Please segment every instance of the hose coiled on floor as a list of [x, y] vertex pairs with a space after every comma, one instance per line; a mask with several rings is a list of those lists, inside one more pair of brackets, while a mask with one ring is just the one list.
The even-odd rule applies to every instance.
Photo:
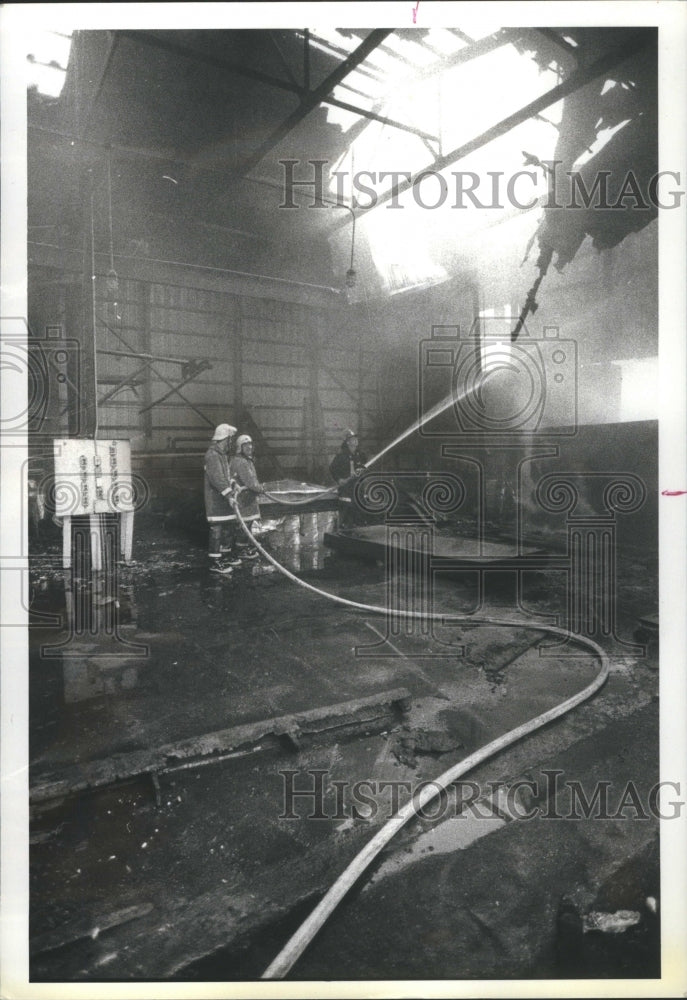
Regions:
[[230, 500], [235, 508], [240, 525], [264, 558], [289, 579], [301, 587], [340, 604], [369, 612], [467, 625], [480, 624], [530, 628], [563, 638], [585, 647], [599, 659], [600, 669], [593, 681], [582, 690], [555, 706], [495, 739], [440, 775], [424, 788], [416, 800], [412, 799], [389, 820], [347, 866], [312, 912], [300, 926], [261, 976], [265, 980], [281, 979], [287, 974], [345, 895], [399, 830], [426, 805], [470, 770], [504, 749], [570, 711], [595, 694], [607, 680], [610, 666], [607, 655], [599, 645], [590, 639], [550, 625], [487, 617], [480, 618], [386, 608], [353, 601], [322, 590], [298, 578], [275, 560], [253, 536], [241, 515], [235, 497]]

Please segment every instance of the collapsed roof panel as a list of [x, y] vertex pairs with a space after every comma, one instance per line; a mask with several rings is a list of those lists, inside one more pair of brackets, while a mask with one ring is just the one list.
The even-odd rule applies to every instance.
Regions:
[[[142, 240], [183, 250], [185, 234], [188, 254], [200, 252], [203, 262], [255, 260], [254, 247], [284, 246], [291, 270], [301, 262], [309, 280], [314, 265], [320, 280], [338, 281], [342, 276], [330, 263], [327, 232], [343, 227], [350, 232], [350, 214], [319, 211], [280, 211], [284, 173], [280, 160], [292, 158], [306, 167], [297, 176], [312, 176], [307, 160], [324, 160], [328, 170], [419, 171], [534, 169], [553, 154], [572, 169], [603, 131], [627, 122], [589, 164], [619, 171], [625, 163], [644, 158], [644, 174], [655, 164], [655, 71], [648, 52], [590, 80], [584, 73], [605, 53], [623, 48], [631, 34], [620, 29], [501, 29], [486, 20], [468, 33], [455, 29], [355, 29], [77, 32], [74, 37], [64, 89], [58, 100], [29, 101], [30, 224], [72, 233], [75, 247], [89, 191], [100, 184], [107, 163], [112, 171], [115, 227], [124, 243]], [[565, 263], [586, 233], [601, 247], [620, 239], [630, 223], [628, 213], [616, 212], [610, 221], [598, 213], [551, 215], [538, 232]], [[469, 254], [471, 228], [449, 199], [432, 217], [425, 248], [428, 273], [437, 274]], [[396, 219], [392, 236], [377, 233], [377, 242], [394, 248], [417, 243], [417, 222], [408, 212], [407, 225]], [[580, 78], [548, 107], [521, 112], [523, 105]], [[351, 202], [350, 183], [328, 189], [329, 198]], [[312, 190], [300, 188], [293, 197], [306, 206]], [[504, 131], [498, 125], [510, 112], [513, 120]], [[358, 198], [357, 213], [365, 212], [365, 200]]]

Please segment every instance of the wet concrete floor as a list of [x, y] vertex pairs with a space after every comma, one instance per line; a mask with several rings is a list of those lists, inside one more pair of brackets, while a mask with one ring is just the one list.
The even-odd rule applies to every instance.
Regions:
[[[169, 531], [141, 518], [132, 565], [117, 567], [116, 586], [75, 580], [58, 567], [55, 547], [33, 560], [30, 679], [31, 786], [59, 776], [61, 769], [284, 714], [369, 696], [403, 685], [413, 695], [409, 712], [384, 729], [342, 738], [325, 733], [300, 748], [248, 748], [244, 756], [160, 776], [157, 790], [147, 776], [94, 793], [66, 798], [34, 818], [31, 837], [32, 977], [46, 980], [161, 978], [255, 979], [300, 913], [307, 911], [390, 813], [389, 791], [378, 784], [427, 781], [489, 740], [587, 685], [598, 669], [594, 659], [553, 648], [543, 657], [534, 645], [542, 635], [531, 629], [438, 625], [430, 633], [337, 605], [301, 589], [261, 564], [240, 568], [227, 580], [208, 573], [203, 537]], [[656, 705], [656, 650], [645, 655], [610, 641], [612, 668], [607, 686], [593, 701], [510, 751], [475, 780], [513, 778], [604, 730], [600, 748], [614, 745], [613, 727]], [[405, 892], [403, 880], [429, 857], [453, 859], [504, 837], [514, 825], [499, 812], [480, 822], [448, 817], [413, 821], [384, 856], [359, 900], [375, 895], [377, 911], [390, 917]], [[273, 554], [310, 583], [355, 601], [384, 606], [389, 586], [384, 567], [327, 552], [321, 543], [333, 515], [323, 513], [284, 521], [264, 537]], [[437, 915], [425, 904], [365, 966], [374, 978], [394, 978], [411, 934], [427, 934]], [[651, 565], [622, 576], [618, 632], [630, 642], [636, 618], [652, 600]], [[358, 946], [354, 942], [322, 965], [315, 942], [306, 978], [358, 978]], [[560, 615], [566, 600], [559, 581], [536, 573], [526, 591], [529, 609]], [[436, 581], [436, 607], [459, 615], [475, 608], [473, 588], [448, 578]], [[64, 629], [40, 627], [38, 615], [58, 612], [67, 626], [81, 587], [94, 627]], [[445, 977], [465, 973], [453, 936], [432, 938], [435, 960]], [[322, 818], [307, 818], [315, 798], [297, 797], [291, 818], [284, 802], [289, 789], [313, 790], [314, 772], [324, 772]], [[486, 612], [513, 619], [512, 587], [492, 588]], [[452, 894], [440, 870], [426, 874], [440, 911]], [[642, 754], [646, 762], [656, 759], [656, 737], [647, 725]], [[361, 780], [373, 783], [364, 809], [353, 786]], [[512, 901], [525, 890], [520, 883], [509, 890]]]

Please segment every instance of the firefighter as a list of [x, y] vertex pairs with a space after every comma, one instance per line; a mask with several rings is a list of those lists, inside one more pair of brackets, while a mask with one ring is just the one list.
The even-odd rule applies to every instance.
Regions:
[[204, 461], [204, 492], [206, 516], [209, 526], [209, 549], [210, 571], [230, 576], [234, 566], [239, 565], [240, 561], [232, 552], [233, 525], [237, 522], [236, 515], [228, 497], [233, 494], [233, 486], [230, 473], [229, 452], [232, 439], [238, 429], [228, 424], [221, 424], [216, 427]]
[[350, 429], [345, 434], [339, 451], [332, 461], [329, 468], [332, 476], [338, 484], [339, 510], [339, 524], [341, 528], [354, 526], [357, 520], [353, 502], [353, 494], [355, 479], [364, 472], [367, 459], [365, 454], [360, 451], [356, 432]]
[[[243, 520], [249, 527], [260, 518], [260, 512], [257, 497], [265, 491], [258, 478], [253, 458], [254, 448], [251, 436], [242, 433], [236, 440], [236, 452], [231, 460], [229, 468], [231, 479], [241, 488], [237, 498], [238, 508]], [[235, 550], [242, 560], [256, 560], [259, 556], [257, 550], [248, 541], [240, 525], [237, 524]]]

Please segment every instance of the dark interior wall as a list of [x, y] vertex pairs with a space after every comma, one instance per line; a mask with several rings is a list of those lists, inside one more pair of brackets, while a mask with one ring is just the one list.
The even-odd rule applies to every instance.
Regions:
[[658, 420], [581, 425], [574, 436], [560, 440], [559, 455], [544, 460], [532, 467], [538, 478], [553, 475], [572, 484], [580, 498], [575, 509], [555, 513], [542, 511], [541, 505], [530, 493], [523, 519], [525, 530], [536, 532], [543, 529], [556, 532], [558, 537], [565, 537], [565, 522], [570, 518], [614, 518], [619, 547], [624, 551], [656, 554], [658, 550]]
[[[504, 514], [500, 498], [505, 480], [512, 481], [517, 463], [532, 453], [538, 439], [549, 444], [557, 454], [525, 468], [520, 501], [529, 533], [553, 533], [565, 540], [565, 518], [543, 511], [531, 496], [538, 476], [573, 473], [583, 509], [602, 511], [605, 478], [624, 473], [637, 479], [646, 495], [637, 510], [617, 517], [618, 538], [634, 548], [657, 550], [657, 390], [650, 362], [657, 357], [657, 226], [654, 222], [613, 249], [596, 252], [589, 240], [561, 274], [552, 269], [539, 291], [539, 305], [518, 342], [522, 347], [528, 338], [541, 344], [545, 327], [555, 327], [566, 351], [566, 377], [576, 374], [576, 390], [557, 404], [550, 380], [540, 433], [521, 439], [509, 437], [510, 449], [479, 447], [480, 437], [471, 436], [469, 453], [483, 462], [487, 486], [486, 517], [509, 531], [515, 531], [514, 513]], [[380, 365], [383, 440], [389, 441], [413, 423], [428, 407], [420, 394], [427, 377], [423, 345], [436, 329], [440, 334], [469, 331], [478, 311], [490, 310], [502, 315], [507, 308], [516, 316], [533, 271], [513, 265], [495, 266], [483, 256], [476, 257], [474, 271], [444, 284], [396, 296], [369, 314], [380, 352], [386, 353], [386, 362]], [[413, 433], [382, 461], [387, 468], [433, 469], [451, 467], [442, 451], [442, 443], [466, 444], [451, 409], [423, 429], [431, 433]], [[365, 305], [356, 307], [361, 330], [369, 324]], [[630, 385], [622, 383], [634, 364], [641, 375]], [[446, 373], [446, 392], [450, 392], [450, 374]]]
[[[198, 494], [200, 460], [213, 426], [226, 419], [255, 435], [263, 478], [290, 475], [328, 482], [327, 467], [347, 426], [357, 428], [368, 456], [375, 453], [418, 419], [423, 404], [418, 392], [425, 374], [421, 348], [436, 326], [470, 331], [476, 312], [511, 302], [514, 313], [528, 275], [519, 271], [490, 273], [480, 259], [472, 272], [431, 288], [395, 295], [381, 303], [348, 304], [331, 290], [285, 282], [269, 282], [250, 276], [168, 266], [144, 260], [117, 263], [119, 275], [114, 283], [105, 259], [97, 264], [96, 301], [99, 435], [130, 438], [136, 465], [160, 497]], [[586, 246], [562, 274], [549, 274], [540, 292], [540, 309], [528, 322], [530, 336], [539, 337], [545, 324], [554, 325], [578, 346], [578, 436], [566, 443], [560, 459], [574, 469], [594, 463], [612, 471], [641, 471], [651, 494], [655, 483], [656, 444], [651, 427], [620, 420], [621, 369], [613, 362], [656, 355], [656, 224], [600, 254]], [[32, 331], [57, 326], [81, 345], [80, 395], [83, 419], [76, 428], [66, 426], [63, 406], [52, 411], [56, 435], [92, 432], [93, 370], [91, 289], [83, 280], [83, 257], [60, 256], [31, 262], [30, 309]], [[444, 464], [440, 439], [412, 434], [385, 459], [382, 467], [438, 468]], [[170, 387], [194, 371], [172, 361], [145, 363], [107, 350], [209, 363], [182, 388], [183, 399]], [[647, 522], [636, 534], [649, 542], [653, 534], [649, 505], [644, 505]], [[496, 485], [506, 472], [503, 464], [493, 473]], [[641, 439], [644, 450], [641, 461], [636, 446]]]
[[[623, 367], [616, 362], [634, 359], [641, 361], [657, 357], [658, 301], [657, 244], [658, 226], [655, 221], [639, 232], [629, 235], [615, 248], [596, 252], [588, 239], [575, 258], [560, 274], [552, 267], [539, 290], [537, 311], [528, 317], [520, 340], [541, 340], [545, 327], [557, 327], [560, 338], [574, 342], [577, 356], [577, 421], [581, 424], [621, 422], [627, 420], [656, 417], [645, 404], [633, 414], [632, 402], [622, 390]], [[397, 410], [398, 423], [409, 422], [417, 415], [413, 387], [422, 376], [418, 368], [419, 343], [438, 325], [459, 326], [463, 334], [470, 329], [478, 310], [492, 310], [498, 317], [508, 308], [514, 317], [518, 314], [534, 273], [532, 265], [522, 266], [515, 253], [506, 260], [501, 254], [490, 260], [487, 253], [476, 256], [473, 271], [432, 288], [396, 296], [374, 312], [374, 323], [395, 363], [387, 367], [382, 396]], [[655, 396], [655, 386], [644, 385], [646, 392]], [[560, 423], [569, 423], [569, 416], [562, 412]], [[402, 382], [403, 393], [395, 391]]]
[[[94, 385], [97, 377], [98, 436], [129, 439], [137, 469], [151, 481], [154, 496], [195, 490], [200, 460], [215, 425], [228, 420], [254, 436], [264, 477], [294, 476], [329, 482], [327, 469], [347, 427], [354, 427], [366, 436], [373, 435], [378, 423], [378, 350], [343, 310], [334, 291], [287, 282], [269, 282], [247, 276], [220, 275], [140, 261], [118, 266], [119, 276], [108, 275], [105, 265], [98, 267], [94, 303], [89, 282], [84, 282], [80, 255], [65, 261], [58, 254], [52, 266], [32, 264], [30, 286], [30, 327], [39, 340], [49, 328], [78, 346], [79, 378], [61, 403], [56, 392], [43, 429], [55, 436], [91, 436], [95, 430]], [[71, 427], [63, 410], [66, 402], [80, 414]], [[94, 356], [93, 317], [95, 313], [97, 350]]]
[[[611, 523], [622, 552], [635, 552], [655, 556], [658, 550], [658, 421], [640, 421], [605, 424], [589, 424], [567, 429], [570, 435], [520, 438], [509, 441], [507, 446], [467, 447], [464, 439], [456, 434], [442, 458], [442, 467], [456, 473], [464, 482], [468, 496], [459, 513], [477, 528], [480, 519], [488, 532], [493, 532], [528, 543], [543, 543], [560, 549], [567, 546], [568, 529], [586, 524], [593, 529]], [[482, 496], [478, 498], [477, 463], [481, 470]]]

